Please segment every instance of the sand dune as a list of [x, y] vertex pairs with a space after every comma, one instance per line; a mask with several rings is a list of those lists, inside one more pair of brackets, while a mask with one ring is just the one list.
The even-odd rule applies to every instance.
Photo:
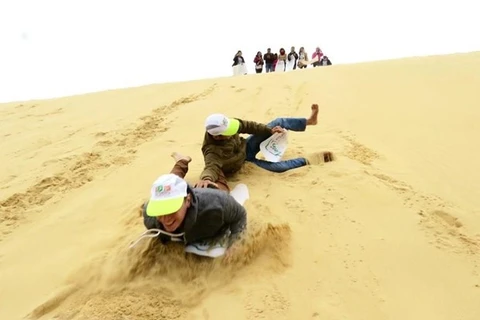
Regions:
[[[480, 159], [480, 52], [335, 66], [280, 74], [256, 75], [126, 89], [57, 99], [0, 105], [0, 162], [0, 319], [103, 319], [309, 319], [477, 319], [480, 312], [480, 173], [477, 169]], [[230, 184], [247, 183], [252, 197], [246, 204], [250, 222], [249, 239], [240, 258], [230, 264], [184, 256], [179, 247], [162, 248], [146, 242], [132, 250], [126, 248], [144, 229], [138, 210], [156, 176], [170, 170], [173, 163], [169, 155], [174, 150], [193, 156], [188, 180], [195, 183], [203, 165], [200, 149], [203, 135], [203, 120], [209, 113], [218, 112], [264, 123], [278, 116], [308, 116], [312, 102], [320, 105], [320, 123], [303, 133], [291, 133], [287, 158], [322, 149], [335, 152], [336, 162], [274, 174], [248, 164]]]

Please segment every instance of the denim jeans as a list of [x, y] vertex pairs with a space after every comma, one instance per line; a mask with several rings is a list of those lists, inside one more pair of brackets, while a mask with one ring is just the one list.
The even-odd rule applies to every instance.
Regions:
[[[249, 161], [266, 170], [274, 172], [283, 172], [307, 165], [307, 162], [305, 158], [298, 158], [276, 162], [271, 162], [255, 158], [260, 149], [260, 144], [267, 138], [256, 135], [250, 135], [246, 140], [246, 161]], [[279, 126], [288, 130], [300, 132], [305, 131], [306, 127], [307, 119], [303, 118], [277, 118], [266, 125], [271, 128]]]
[[273, 72], [273, 63], [266, 63], [265, 66], [265, 70], [268, 74], [268, 72]]

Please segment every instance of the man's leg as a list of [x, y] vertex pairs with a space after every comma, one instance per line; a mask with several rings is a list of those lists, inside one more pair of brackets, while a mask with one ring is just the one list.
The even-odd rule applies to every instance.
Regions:
[[308, 125], [316, 125], [317, 123], [319, 109], [318, 105], [314, 104], [311, 107], [311, 115], [307, 118], [293, 118], [288, 117], [275, 119], [266, 125], [272, 128], [276, 126], [279, 126], [288, 130], [293, 131], [301, 132], [305, 131]]
[[308, 162], [306, 158], [296, 158], [294, 159], [287, 160], [283, 161], [275, 162], [264, 161], [266, 160], [255, 159], [251, 162], [264, 169], [273, 172], [279, 173], [287, 171], [293, 169], [305, 166], [309, 163]]
[[[271, 128], [276, 126], [280, 126], [288, 130], [294, 131], [301, 132], [306, 130], [306, 126], [311, 125], [316, 125], [318, 116], [318, 105], [314, 104], [311, 108], [312, 112], [309, 118], [277, 118], [266, 125]], [[253, 162], [256, 160], [256, 155], [260, 150], [260, 145], [267, 137], [256, 135], [250, 135], [246, 140], [246, 154], [246, 160]]]
[[255, 159], [251, 162], [264, 169], [269, 171], [278, 173], [287, 171], [293, 169], [308, 165], [317, 165], [323, 163], [330, 162], [336, 160], [332, 153], [328, 151], [312, 153], [304, 157], [287, 160], [283, 161], [275, 162], [264, 161], [266, 160]]
[[267, 124], [268, 127], [272, 128], [276, 126], [279, 126], [285, 129], [292, 131], [302, 132], [306, 130], [307, 122], [307, 118], [296, 118], [290, 117], [292, 118], [277, 118]]
[[217, 184], [219, 190], [221, 190], [225, 191], [229, 193], [231, 191], [229, 187], [225, 176], [223, 172], [222, 171], [219, 175], [218, 179], [214, 182]]
[[174, 158], [175, 162], [176, 160], [175, 164], [170, 173], [174, 174], [178, 176], [183, 179], [184, 179], [188, 171], [188, 165], [190, 161], [191, 163], [192, 158], [188, 156], [184, 156], [176, 152], [175, 152], [170, 155]]
[[[192, 161], [191, 157], [187, 156], [174, 152], [171, 156], [176, 160], [175, 164], [172, 169], [170, 173], [174, 174], [178, 176], [183, 180], [188, 172], [188, 164]], [[218, 179], [214, 183], [218, 185], [218, 189], [223, 190], [227, 192], [231, 192], [224, 174], [221, 172]]]

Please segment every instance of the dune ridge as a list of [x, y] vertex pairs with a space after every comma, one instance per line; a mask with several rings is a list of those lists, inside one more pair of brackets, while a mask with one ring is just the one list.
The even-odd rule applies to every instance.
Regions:
[[[0, 181], [0, 319], [223, 319], [227, 315], [234, 319], [476, 319], [479, 313], [480, 281], [480, 173], [475, 169], [480, 161], [479, 149], [480, 53], [422, 57], [327, 67], [282, 74], [267, 74], [140, 87], [53, 99], [0, 105], [0, 139], [2, 170]], [[196, 182], [204, 164], [200, 153], [203, 120], [209, 113], [218, 112], [263, 123], [279, 116], [308, 117], [312, 102], [320, 105], [319, 124], [303, 133], [291, 132], [286, 159], [315, 151], [329, 150], [335, 153], [335, 162], [274, 174], [247, 163], [230, 184], [247, 183], [252, 198], [245, 203], [249, 214], [249, 230], [240, 255], [231, 264], [185, 255], [180, 246], [160, 247], [147, 240], [130, 251], [127, 245], [144, 229], [138, 210], [156, 176], [169, 170], [173, 164], [169, 155], [173, 150], [193, 156], [187, 181]]]
[[[0, 217], [0, 224], [4, 222], [10, 230], [15, 227], [17, 222], [21, 219], [21, 215], [40, 207], [48, 201], [57, 201], [61, 199], [62, 193], [71, 189], [76, 189], [93, 180], [93, 173], [114, 166], [121, 166], [130, 163], [136, 152], [136, 147], [144, 142], [149, 140], [159, 133], [168, 130], [168, 123], [164, 123], [164, 117], [181, 104], [186, 104], [206, 96], [215, 88], [211, 87], [200, 93], [187, 96], [174, 101], [170, 104], [155, 108], [150, 114], [140, 118], [140, 122], [119, 132], [98, 132], [94, 135], [99, 141], [95, 143], [91, 152], [82, 153], [77, 155], [58, 159], [54, 159], [44, 162], [42, 166], [47, 166], [52, 163], [58, 162], [62, 169], [56, 172], [51, 176], [43, 178], [23, 192], [15, 193], [4, 200], [0, 202], [0, 206], [6, 213]], [[3, 233], [10, 233], [9, 229]]]

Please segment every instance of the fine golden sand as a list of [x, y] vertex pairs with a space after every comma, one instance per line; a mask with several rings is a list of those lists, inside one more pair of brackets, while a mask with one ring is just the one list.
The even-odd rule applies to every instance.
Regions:
[[[263, 74], [125, 89], [48, 100], [0, 104], [0, 319], [91, 319], [106, 320], [149, 319], [296, 319], [366, 320], [389, 319], [475, 320], [480, 313], [480, 52], [325, 67], [278, 74]], [[334, 162], [297, 169], [280, 174], [268, 172], [248, 163], [230, 182], [232, 187], [241, 182], [249, 186], [251, 199], [246, 202], [249, 218], [248, 238], [239, 257], [229, 264], [185, 255], [179, 246], [160, 247], [147, 240], [129, 251], [128, 244], [145, 230], [138, 210], [156, 176], [168, 172], [174, 163], [170, 156], [174, 150], [193, 157], [187, 181], [196, 182], [203, 166], [201, 151], [204, 117], [215, 112], [265, 123], [279, 116], [308, 117], [312, 103], [320, 104], [319, 124], [303, 133], [291, 132], [286, 158], [329, 149], [337, 155]]]

